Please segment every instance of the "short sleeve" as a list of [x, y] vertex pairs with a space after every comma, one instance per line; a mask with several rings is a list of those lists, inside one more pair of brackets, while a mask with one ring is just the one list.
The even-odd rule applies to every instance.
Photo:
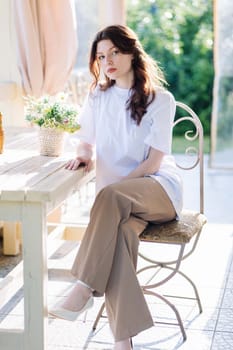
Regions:
[[89, 93], [85, 99], [85, 100], [82, 106], [80, 114], [78, 119], [81, 126], [81, 128], [75, 133], [75, 137], [84, 142], [94, 145], [96, 137], [95, 138], [96, 133], [95, 128], [96, 130], [95, 121], [95, 115], [94, 111], [96, 110], [95, 107], [95, 98], [93, 94]]
[[145, 143], [151, 147], [160, 151], [166, 154], [171, 154], [172, 136], [172, 131], [174, 118], [176, 109], [176, 105], [175, 100], [173, 96], [170, 92], [164, 91], [165, 92], [160, 92], [156, 94], [156, 98], [149, 107], [151, 108], [147, 111], [150, 113], [151, 123], [150, 131], [148, 135], [145, 140]]

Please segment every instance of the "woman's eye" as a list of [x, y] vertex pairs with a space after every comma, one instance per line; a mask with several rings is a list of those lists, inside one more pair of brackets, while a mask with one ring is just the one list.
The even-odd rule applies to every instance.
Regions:
[[102, 61], [104, 59], [104, 55], [101, 55], [97, 57], [98, 61]]
[[119, 50], [115, 50], [112, 52], [112, 56], [116, 56], [119, 52]]

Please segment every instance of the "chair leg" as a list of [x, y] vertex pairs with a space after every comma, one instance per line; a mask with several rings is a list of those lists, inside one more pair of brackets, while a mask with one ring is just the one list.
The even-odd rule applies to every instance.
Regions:
[[[177, 321], [181, 331], [183, 338], [184, 341], [186, 341], [187, 337], [183, 324], [181, 317], [177, 309], [168, 299], [161, 295], [155, 292], [150, 291], [143, 289], [144, 294], [145, 294], [151, 295], [157, 297], [166, 303], [174, 312], [176, 316]], [[166, 322], [165, 324], [167, 324]]]
[[[186, 274], [179, 270], [170, 266], [163, 266], [163, 268], [169, 270], [173, 271], [184, 278], [188, 282], [189, 282], [193, 289], [195, 296], [195, 298], [187, 297], [183, 296], [179, 296], [179, 298], [189, 299], [194, 300], [196, 300], [198, 304], [199, 311], [201, 314], [203, 310], [200, 298], [198, 291], [198, 290], [195, 284], [191, 279], [191, 278], [186, 275]], [[174, 295], [170, 295], [172, 297], [176, 297]], [[166, 296], [170, 296], [168, 295], [166, 295]]]
[[99, 321], [102, 316], [105, 306], [105, 302], [104, 301], [98, 313], [92, 328], [94, 332], [96, 329]]
[[193, 288], [195, 295], [195, 300], [196, 300], [198, 304], [199, 312], [202, 313], [203, 309], [201, 303], [200, 297], [196, 286], [195, 284], [187, 275], [180, 271], [178, 271], [178, 274], [185, 278], [191, 285]]
[[[187, 338], [187, 336], [183, 324], [182, 320], [177, 308], [165, 296], [155, 292], [154, 289], [162, 285], [163, 285], [177, 274], [180, 274], [190, 282], [193, 287], [196, 294], [197, 300], [200, 309], [200, 301], [198, 293], [196, 288], [193, 282], [185, 275], [181, 272], [179, 270], [184, 254], [185, 248], [185, 244], [181, 244], [179, 250], [177, 259], [173, 261], [169, 261], [161, 263], [162, 262], [155, 261], [141, 254], [140, 253], [140, 257], [144, 260], [151, 263], [153, 265], [148, 265], [144, 267], [137, 271], [137, 274], [139, 274], [150, 269], [156, 269], [160, 268], [170, 270], [170, 273], [166, 277], [159, 281], [152, 283], [152, 279], [148, 284], [141, 286], [144, 293], [150, 295], [157, 297], [167, 304], [171, 308], [175, 314], [178, 323], [177, 324], [180, 328], [184, 342]], [[170, 264], [175, 266], [173, 267], [169, 266]]]
[[[174, 312], [176, 316], [177, 321], [181, 331], [183, 338], [184, 342], [187, 338], [187, 337], [183, 324], [181, 317], [177, 309], [169, 300], [157, 293], [143, 289], [144, 294], [152, 295], [155, 296], [159, 298], [163, 301], [169, 306], [171, 307], [171, 308]], [[104, 301], [98, 313], [92, 328], [93, 331], [95, 331], [97, 327], [99, 321], [102, 316], [105, 307], [105, 303]]]

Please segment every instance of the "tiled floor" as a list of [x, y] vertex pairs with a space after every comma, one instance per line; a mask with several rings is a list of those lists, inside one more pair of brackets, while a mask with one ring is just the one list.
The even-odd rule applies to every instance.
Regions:
[[[233, 171], [214, 170], [208, 168], [206, 158], [205, 183], [205, 211], [208, 221], [204, 229], [197, 249], [193, 255], [183, 263], [183, 270], [193, 277], [199, 291], [203, 308], [203, 313], [199, 314], [196, 303], [191, 300], [183, 299], [173, 299], [181, 314], [187, 334], [187, 340], [183, 342], [181, 334], [177, 326], [158, 323], [164, 321], [171, 323], [175, 323], [175, 318], [171, 310], [160, 301], [147, 296], [151, 312], [156, 322], [154, 327], [134, 337], [133, 341], [135, 350], [171, 350], [175, 349], [186, 350], [227, 350], [233, 349], [233, 266], [232, 262], [233, 254], [233, 206], [232, 202], [233, 194]], [[95, 306], [87, 313], [86, 320], [81, 319], [73, 323], [49, 318], [48, 345], [48, 350], [113, 349], [113, 340], [106, 317], [101, 319], [96, 331], [92, 332], [92, 326], [103, 299], [95, 299]], [[49, 304], [53, 304], [67, 293], [72, 284], [69, 273], [64, 270], [70, 267], [79, 245], [73, 242], [58, 240], [56, 250], [49, 256], [49, 279], [48, 292]], [[63, 213], [63, 221], [71, 223], [82, 222], [87, 222], [89, 211], [93, 198], [93, 184], [90, 184], [88, 189], [83, 189], [81, 193], [68, 200], [68, 211]], [[23, 291], [19, 290], [16, 296], [0, 310], [0, 328], [23, 328]], [[178, 277], [166, 287], [166, 292], [176, 293], [191, 296], [191, 290], [185, 281]], [[193, 198], [191, 194], [197, 190], [190, 181], [190, 193], [185, 200], [187, 206], [193, 205]], [[15, 261], [8, 258], [0, 258], [0, 269], [3, 271], [3, 261], [7, 261], [7, 266]], [[166, 257], [171, 252], [164, 248], [163, 253]], [[152, 247], [146, 247], [148, 251]]]

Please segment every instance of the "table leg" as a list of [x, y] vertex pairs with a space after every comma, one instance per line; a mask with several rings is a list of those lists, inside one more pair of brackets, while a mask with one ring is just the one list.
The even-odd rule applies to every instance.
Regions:
[[46, 215], [45, 204], [41, 203], [32, 202], [30, 203], [25, 203], [23, 209], [23, 220], [22, 224], [23, 242], [24, 275], [24, 350], [43, 350], [47, 349], [47, 283], [48, 279], [47, 264], [47, 248], [46, 246], [47, 236]]

